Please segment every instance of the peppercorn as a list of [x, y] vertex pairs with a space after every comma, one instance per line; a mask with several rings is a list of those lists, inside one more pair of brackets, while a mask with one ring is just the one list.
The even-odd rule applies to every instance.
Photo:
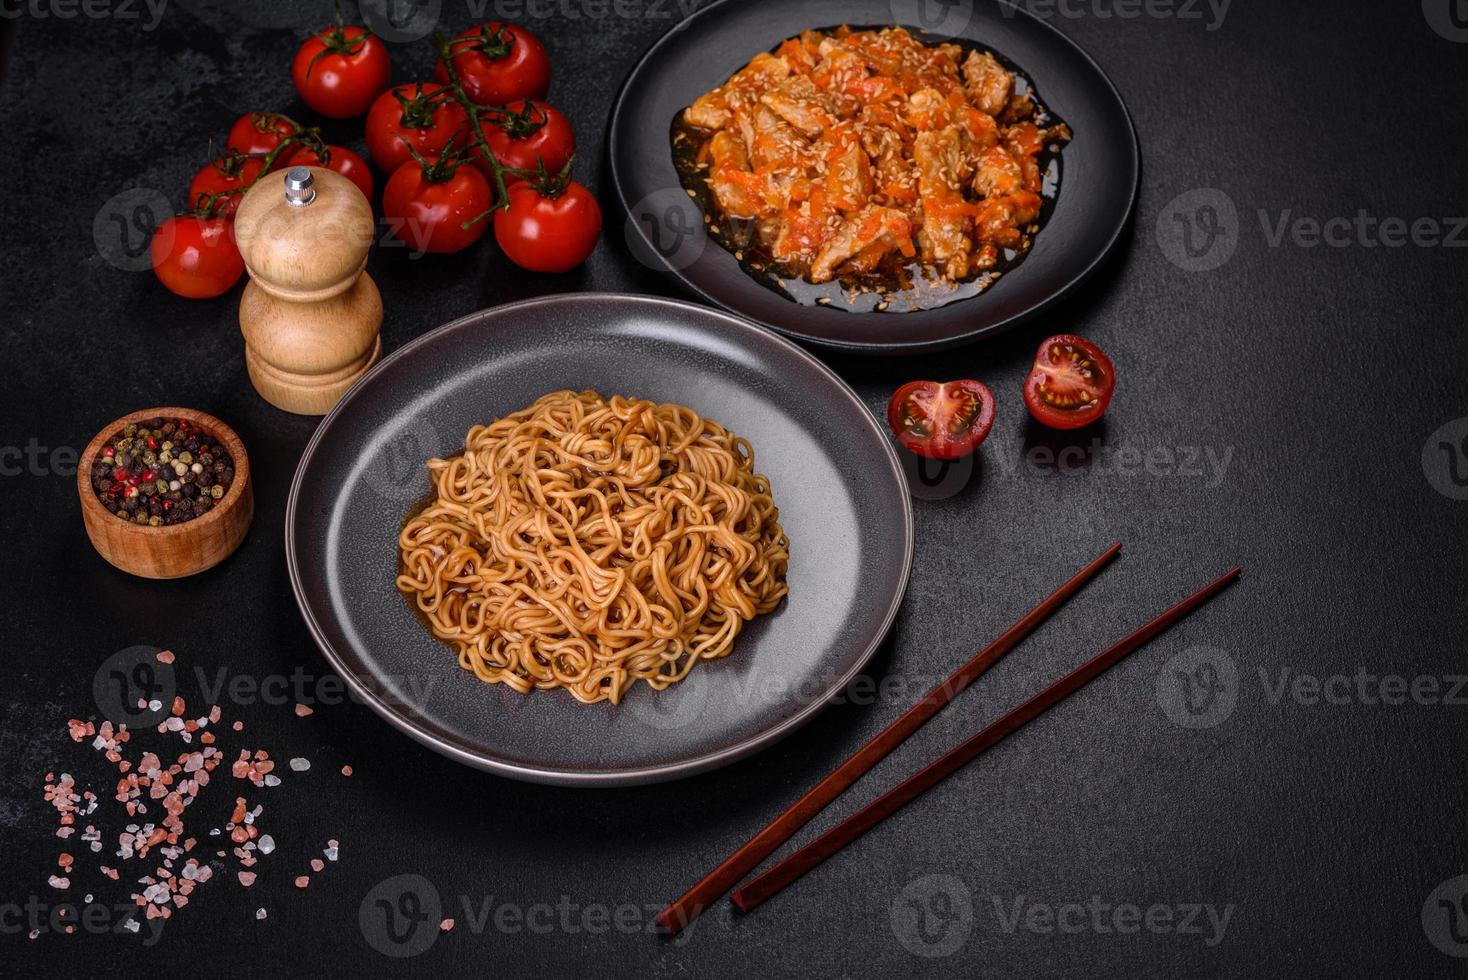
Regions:
[[89, 472], [93, 489], [106, 511], [138, 525], [160, 526], [181, 523], [206, 513], [228, 494], [234, 478], [233, 460], [226, 449], [216, 440], [184, 420], [156, 418], [144, 423], [127, 425], [101, 449], [91, 464]]

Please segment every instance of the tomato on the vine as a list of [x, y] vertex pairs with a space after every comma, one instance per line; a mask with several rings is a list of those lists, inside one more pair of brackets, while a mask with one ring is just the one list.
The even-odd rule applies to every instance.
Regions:
[[467, 125], [467, 115], [454, 98], [437, 97], [444, 87], [431, 81], [396, 86], [379, 95], [369, 110], [366, 121], [366, 145], [373, 160], [384, 172], [391, 174], [412, 158], [410, 146], [424, 156], [439, 156], [454, 144]]
[[221, 217], [202, 218], [191, 214], [170, 217], [159, 226], [150, 241], [150, 260], [157, 277], [170, 291], [187, 298], [212, 298], [227, 292], [244, 274], [244, 263], [235, 242], [232, 220]]
[[386, 46], [378, 37], [361, 27], [345, 25], [339, 10], [336, 26], [313, 33], [301, 46], [292, 62], [292, 80], [303, 101], [316, 112], [331, 118], [349, 118], [363, 114], [390, 82], [391, 62]]
[[[285, 138], [296, 134], [298, 128], [287, 118], [274, 113], [252, 112], [240, 117], [230, 129], [227, 140], [227, 148], [245, 155], [264, 155], [275, 149]], [[273, 161], [271, 169], [278, 169], [284, 166], [284, 152]]]
[[191, 180], [188, 189], [189, 207], [202, 207], [205, 199], [213, 197], [212, 214], [223, 217], [232, 217], [244, 193], [264, 169], [264, 161], [258, 158], [243, 156], [236, 152], [230, 151], [203, 166]]
[[[485, 137], [490, 149], [503, 167], [536, 171], [542, 165], [547, 174], [558, 174], [575, 154], [575, 138], [569, 122], [563, 114], [540, 100], [514, 100], [506, 106], [507, 114], [484, 124]], [[477, 152], [472, 161], [488, 176], [492, 176], [489, 165]], [[519, 179], [514, 175], [506, 174], [506, 181]]]
[[302, 146], [289, 155], [288, 166], [314, 166], [332, 170], [351, 180], [361, 191], [370, 203], [373, 197], [374, 181], [370, 168], [364, 159], [351, 150], [336, 145], [324, 145], [320, 153], [309, 146]]
[[508, 258], [520, 267], [536, 272], [565, 272], [581, 264], [595, 247], [602, 225], [601, 213], [595, 197], [583, 186], [571, 180], [557, 193], [554, 188], [544, 189], [535, 183], [520, 181], [508, 187], [508, 207], [494, 212], [495, 239]]
[[491, 205], [492, 193], [484, 177], [475, 168], [457, 163], [444, 164], [429, 158], [426, 165], [412, 159], [395, 171], [384, 188], [383, 212], [396, 236], [415, 251], [445, 253], [457, 252], [478, 240], [485, 232], [488, 222], [483, 219], [464, 225], [485, 213]]
[[1025, 403], [1032, 416], [1044, 425], [1059, 429], [1079, 428], [1100, 418], [1107, 410], [1115, 388], [1116, 371], [1109, 357], [1094, 343], [1079, 336], [1063, 334], [1048, 338], [1041, 343], [1023, 389]]
[[[466, 95], [475, 104], [483, 106], [502, 106], [519, 99], [544, 98], [549, 88], [551, 73], [549, 56], [539, 39], [524, 27], [492, 21], [481, 26], [464, 31], [449, 42], [452, 64]], [[435, 79], [446, 84], [451, 80], [441, 57], [435, 67]]]
[[974, 451], [988, 436], [995, 418], [995, 401], [991, 390], [977, 380], [965, 379], [943, 383], [913, 381], [899, 388], [890, 399], [888, 407], [889, 426], [902, 445], [918, 455], [941, 460], [956, 460]]

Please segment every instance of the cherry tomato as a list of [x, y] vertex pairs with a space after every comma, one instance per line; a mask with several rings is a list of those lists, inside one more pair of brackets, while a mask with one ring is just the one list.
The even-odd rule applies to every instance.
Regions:
[[[252, 112], [240, 117], [231, 128], [227, 140], [227, 148], [243, 154], [267, 154], [282, 142], [285, 137], [295, 134], [296, 128], [291, 121], [274, 113]], [[284, 166], [283, 158], [289, 151], [285, 151], [275, 159], [271, 169], [276, 170]]]
[[1024, 400], [1031, 415], [1044, 425], [1058, 429], [1075, 429], [1093, 422], [1105, 413], [1114, 392], [1116, 379], [1115, 369], [1109, 357], [1090, 341], [1075, 335], [1062, 334], [1048, 338], [1041, 343], [1031, 370], [1024, 384]]
[[[532, 99], [511, 101], [506, 107], [510, 115], [484, 125], [487, 143], [495, 156], [504, 167], [536, 171], [538, 160], [548, 174], [557, 175], [568, 163], [575, 151], [575, 138], [568, 120], [557, 110], [541, 101]], [[489, 177], [489, 166], [477, 152], [472, 160]], [[507, 174], [506, 181], [520, 179]]]
[[375, 164], [389, 175], [412, 158], [409, 144], [426, 158], [440, 156], [467, 126], [467, 117], [462, 107], [452, 98], [429, 102], [429, 98], [444, 87], [431, 81], [397, 86], [379, 95], [369, 111], [366, 122], [366, 145]]
[[169, 218], [156, 230], [150, 244], [150, 258], [156, 276], [172, 293], [189, 298], [212, 298], [227, 292], [244, 274], [244, 263], [235, 242], [232, 221], [223, 217], [201, 218], [189, 214]]
[[490, 208], [492, 195], [486, 179], [473, 167], [460, 165], [445, 174], [432, 159], [427, 170], [416, 161], [411, 160], [397, 169], [386, 184], [383, 199], [383, 213], [388, 219], [395, 235], [408, 246], [420, 252], [450, 253], [460, 251], [483, 236], [489, 222], [487, 217], [465, 228], [462, 224], [482, 214]]
[[315, 33], [301, 45], [292, 63], [292, 80], [303, 101], [315, 111], [330, 118], [344, 119], [364, 114], [391, 81], [391, 62], [385, 43], [362, 27], [344, 25], [339, 17], [336, 26]]
[[530, 183], [518, 182], [508, 187], [508, 207], [494, 212], [495, 239], [508, 258], [520, 267], [536, 272], [565, 272], [581, 264], [595, 247], [602, 225], [601, 213], [595, 198], [585, 187], [573, 181], [557, 196], [548, 197]]
[[328, 144], [324, 149], [324, 157], [308, 146], [302, 146], [289, 155], [289, 166], [315, 166], [332, 170], [351, 180], [361, 191], [370, 203], [373, 197], [374, 183], [372, 174], [367, 162], [352, 150]]
[[[452, 62], [466, 95], [477, 105], [502, 106], [519, 99], [544, 98], [549, 88], [551, 74], [549, 56], [540, 41], [524, 27], [492, 21], [482, 26], [463, 31], [450, 42]], [[435, 76], [439, 82], [447, 84], [450, 78], [441, 58], [435, 67]]]
[[264, 164], [262, 159], [242, 156], [233, 152], [229, 152], [200, 168], [188, 186], [188, 199], [190, 207], [201, 207], [201, 199], [216, 195], [213, 214], [223, 217], [232, 217], [245, 190], [250, 186], [263, 170]]
[[941, 384], [929, 381], [913, 381], [899, 388], [888, 402], [888, 423], [901, 444], [918, 455], [941, 460], [956, 460], [972, 452], [986, 439], [993, 425], [995, 414], [994, 396], [988, 387], [974, 380], [965, 379]]

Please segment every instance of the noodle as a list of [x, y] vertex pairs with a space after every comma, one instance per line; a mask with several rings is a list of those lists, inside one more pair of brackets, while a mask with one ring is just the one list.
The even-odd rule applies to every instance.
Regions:
[[470, 427], [462, 454], [427, 461], [435, 491], [427, 506], [407, 522], [400, 535], [401, 572], [396, 584], [426, 618], [433, 634], [456, 648], [460, 665], [488, 683], [503, 683], [519, 692], [564, 688], [580, 702], [618, 701], [639, 678], [658, 691], [684, 678], [697, 661], [726, 657], [745, 622], [774, 609], [786, 594], [787, 544], [767, 480], [754, 472], [750, 444], [685, 406], [559, 390], [493, 423]]

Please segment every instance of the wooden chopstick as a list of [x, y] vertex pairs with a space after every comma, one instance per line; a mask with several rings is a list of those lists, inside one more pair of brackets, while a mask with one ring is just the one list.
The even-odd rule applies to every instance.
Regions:
[[918, 729], [1017, 644], [1086, 583], [1118, 553], [1122, 545], [1117, 542], [1073, 576], [1068, 581], [906, 711], [666, 909], [657, 916], [657, 922], [666, 932], [677, 934], [710, 905], [808, 822], [812, 817]]
[[782, 860], [730, 896], [741, 911], [749, 912], [911, 801], [1127, 656], [1228, 586], [1240, 576], [1242, 570], [1237, 568], [1185, 599], [1017, 707], [806, 846]]

